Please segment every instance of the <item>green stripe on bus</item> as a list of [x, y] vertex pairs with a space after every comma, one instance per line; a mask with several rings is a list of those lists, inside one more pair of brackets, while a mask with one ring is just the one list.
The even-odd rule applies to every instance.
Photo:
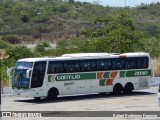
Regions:
[[130, 77], [143, 76], [150, 76], [151, 74], [151, 70], [136, 70], [132, 71], [120, 71], [120, 77]]
[[[97, 79], [97, 73], [99, 72], [94, 72], [90, 73], [84, 73], [68, 74], [58, 74], [48, 75], [48, 80], [49, 82], [54, 81], [58, 81], [73, 80], [86, 80]], [[120, 79], [122, 77], [134, 77], [138, 76], [136, 77], [141, 76], [151, 76], [151, 70], [149, 69], [145, 70], [137, 70], [123, 71], [119, 71], [119, 75]], [[110, 73], [114, 71], [107, 71], [109, 72], [104, 72], [103, 76], [101, 76], [103, 77], [98, 79], [106, 78], [104, 79], [110, 78]]]
[[51, 82], [51, 79], [52, 75], [48, 75], [48, 82]]
[[87, 80], [88, 78], [88, 80], [92, 79], [96, 79], [96, 73], [81, 73], [79, 74], [60, 74], [56, 75], [54, 79], [53, 78], [53, 76], [51, 75], [48, 76], [48, 81], [50, 82], [51, 81], [55, 81], [53, 80], [57, 81], [73, 80]]

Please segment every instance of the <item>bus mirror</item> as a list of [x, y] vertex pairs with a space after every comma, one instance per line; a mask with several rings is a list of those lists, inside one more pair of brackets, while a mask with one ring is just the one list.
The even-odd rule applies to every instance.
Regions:
[[7, 66], [7, 77], [11, 76], [10, 75], [10, 70]]
[[7, 66], [7, 77], [10, 77], [13, 73], [13, 69], [14, 71], [15, 67], [8, 68]]
[[26, 78], [30, 78], [31, 76], [31, 70], [27, 70], [26, 73]]

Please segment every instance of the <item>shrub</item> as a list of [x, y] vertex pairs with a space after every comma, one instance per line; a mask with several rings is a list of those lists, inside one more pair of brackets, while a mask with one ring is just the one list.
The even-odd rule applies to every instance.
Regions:
[[11, 48], [6, 51], [9, 56], [9, 59], [17, 60], [23, 58], [29, 58], [34, 56], [33, 52], [31, 50], [25, 46], [18, 46]]
[[42, 43], [43, 47], [51, 47], [49, 43], [48, 42], [44, 42]]
[[47, 50], [51, 48], [51, 45], [49, 43], [45, 42], [38, 44], [37, 45], [34, 50], [35, 50], [35, 54], [38, 56], [46, 56]]
[[12, 44], [20, 43], [21, 41], [20, 42], [20, 37], [18, 35], [10, 34], [12, 35], [7, 35], [5, 39], [6, 41]]
[[35, 46], [35, 51], [41, 53], [45, 52], [45, 48], [44, 48], [43, 44], [37, 44], [36, 48]]
[[0, 40], [0, 49], [5, 49], [10, 47], [11, 45], [9, 43], [2, 40]]

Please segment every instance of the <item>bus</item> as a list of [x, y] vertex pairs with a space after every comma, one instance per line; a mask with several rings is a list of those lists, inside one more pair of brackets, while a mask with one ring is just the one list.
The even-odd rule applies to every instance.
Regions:
[[150, 88], [151, 84], [151, 64], [150, 57], [148, 53], [140, 52], [135, 52], [133, 53], [120, 53], [122, 54], [114, 53], [85, 53], [65, 54], [59, 57], [30, 58], [26, 58], [18, 60], [13, 70], [14, 72], [13, 76], [9, 75], [9, 77], [12, 77], [12, 83], [11, 81], [12, 86], [13, 94], [17, 96], [34, 97], [32, 98], [39, 99], [43, 97], [50, 99], [55, 99], [59, 95], [73, 95], [80, 94], [103, 93], [110, 93], [119, 94], [123, 93], [130, 94], [133, 90], [137, 90]]

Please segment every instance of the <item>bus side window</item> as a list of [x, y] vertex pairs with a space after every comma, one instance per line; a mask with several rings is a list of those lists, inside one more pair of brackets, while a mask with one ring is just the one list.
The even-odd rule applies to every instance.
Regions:
[[96, 71], [97, 69], [96, 61], [91, 61], [91, 71]]
[[107, 70], [112, 70], [112, 68], [111, 61], [109, 60], [107, 60], [106, 63]]
[[81, 71], [84, 72], [89, 71], [90, 67], [89, 69], [89, 65], [87, 61], [81, 61]]
[[148, 66], [148, 58], [144, 58], [143, 61], [143, 68], [147, 68]]
[[86, 61], [84, 64], [84, 71], [89, 71], [90, 68], [89, 67], [88, 63]]
[[112, 70], [116, 70], [117, 68], [117, 63], [115, 59], [113, 59], [112, 62]]
[[75, 72], [75, 62], [73, 61], [68, 61], [64, 62], [64, 72], [68, 73], [73, 72]]
[[49, 62], [48, 74], [61, 73], [65, 72], [64, 71], [63, 67], [63, 63], [61, 62]]
[[55, 73], [54, 63], [53, 62], [49, 62], [48, 69], [48, 74], [52, 74]]
[[137, 61], [138, 60], [134, 59], [132, 61], [132, 69], [137, 69]]
[[67, 72], [74, 72], [74, 68], [73, 65], [68, 65], [67, 68]]
[[143, 63], [144, 65], [142, 58], [138, 58], [138, 69], [142, 69], [143, 67]]
[[85, 62], [83, 61], [81, 61], [81, 70], [82, 72], [85, 71]]
[[75, 72], [80, 72], [80, 65], [77, 61], [74, 66], [75, 68]]
[[91, 70], [91, 64], [88, 60], [86, 70], [89, 71]]
[[125, 68], [127, 69], [131, 69], [131, 65], [129, 59], [128, 61], [127, 59]]
[[58, 72], [56, 73], [63, 73], [64, 71], [63, 67], [64, 69], [63, 64], [63, 62], [59, 62], [59, 64], [57, 66], [57, 70]]
[[50, 68], [49, 73], [54, 73], [55, 72], [54, 65], [51, 65]]
[[102, 60], [98, 60], [97, 65], [98, 70], [103, 71], [105, 66], [104, 61]]
[[120, 71], [121, 70], [124, 68], [124, 60], [119, 59], [118, 61], [117, 59], [117, 67]]
[[84, 72], [86, 71], [86, 62], [84, 60], [81, 64], [81, 69], [82, 67], [81, 71]]

